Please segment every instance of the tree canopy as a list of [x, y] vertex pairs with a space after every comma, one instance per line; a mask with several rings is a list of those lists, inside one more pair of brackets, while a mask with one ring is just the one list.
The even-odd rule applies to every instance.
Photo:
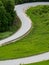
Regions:
[[15, 5], [14, 0], [0, 0], [0, 32], [4, 32], [5, 31], [10, 30], [10, 26], [12, 25], [15, 18], [15, 16], [14, 5]]

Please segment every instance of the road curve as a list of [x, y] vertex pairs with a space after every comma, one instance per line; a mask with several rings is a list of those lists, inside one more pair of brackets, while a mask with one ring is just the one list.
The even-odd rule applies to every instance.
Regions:
[[[1, 45], [7, 42], [11, 41], [20, 37], [24, 35], [31, 27], [31, 21], [27, 16], [25, 13], [25, 10], [29, 8], [28, 7], [40, 5], [49, 5], [49, 3], [47, 2], [39, 2], [35, 3], [28, 3], [20, 5], [15, 6], [15, 10], [17, 13], [17, 14], [21, 20], [22, 24], [21, 28], [13, 35], [7, 38], [0, 41], [0, 45]], [[42, 54], [29, 57], [17, 59], [11, 60], [0, 61], [0, 65], [16, 65], [25, 64], [37, 62], [45, 60], [49, 60], [49, 52], [44, 53]]]
[[16, 41], [26, 34], [30, 29], [32, 24], [31, 25], [31, 20], [29, 19], [25, 13], [25, 9], [23, 8], [26, 8], [22, 6], [24, 5], [19, 5], [15, 6], [15, 9], [14, 10], [16, 11], [17, 15], [20, 19], [22, 24], [20, 28], [16, 33], [9, 37], [2, 40], [0, 40], [0, 46], [5, 45], [3, 44], [8, 44], [8, 42], [12, 42], [12, 41], [16, 40]]

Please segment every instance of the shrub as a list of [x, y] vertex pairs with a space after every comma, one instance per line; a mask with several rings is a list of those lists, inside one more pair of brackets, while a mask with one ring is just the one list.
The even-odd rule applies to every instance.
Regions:
[[[14, 9], [14, 1], [10, 0], [4, 0], [6, 1], [3, 0], [1, 1], [0, 2], [0, 32], [2, 32], [10, 30], [10, 26], [12, 26], [15, 18], [16, 18], [15, 14], [16, 16]], [[5, 3], [5, 4], [4, 5], [4, 3]]]
[[8, 23], [8, 20], [6, 16], [6, 11], [4, 7], [2, 2], [0, 0], [0, 32], [5, 31], [5, 29], [8, 27], [6, 27]]

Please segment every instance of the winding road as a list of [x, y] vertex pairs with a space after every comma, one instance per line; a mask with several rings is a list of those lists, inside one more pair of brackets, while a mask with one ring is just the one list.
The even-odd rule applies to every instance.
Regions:
[[[9, 37], [5, 39], [1, 40], [0, 41], [0, 46], [1, 46], [8, 43], [9, 42], [15, 40], [17, 40], [24, 35], [29, 31], [32, 25], [30, 24], [32, 24], [30, 19], [29, 19], [25, 13], [25, 9], [26, 11], [29, 7], [33, 6], [42, 5], [49, 5], [49, 2], [37, 2], [35, 3], [28, 3], [15, 6], [15, 10], [22, 23], [22, 26], [21, 27], [16, 33]], [[42, 54], [41, 54], [29, 57], [17, 59], [10, 60], [0, 61], [0, 65], [15, 65], [26, 64], [33, 63], [45, 60], [49, 60], [49, 52], [47, 52]]]

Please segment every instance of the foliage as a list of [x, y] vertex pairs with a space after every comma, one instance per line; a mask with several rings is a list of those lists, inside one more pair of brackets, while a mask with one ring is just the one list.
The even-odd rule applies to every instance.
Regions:
[[14, 21], [16, 17], [14, 10], [14, 5], [15, 5], [13, 0], [0, 0], [0, 32], [4, 32], [5, 31], [10, 30], [10, 26], [12, 26]]
[[0, 40], [8, 37], [15, 33], [20, 27], [21, 26], [21, 22], [19, 18], [17, 17], [19, 16], [17, 16], [12, 26], [10, 26], [10, 31], [0, 32]]

